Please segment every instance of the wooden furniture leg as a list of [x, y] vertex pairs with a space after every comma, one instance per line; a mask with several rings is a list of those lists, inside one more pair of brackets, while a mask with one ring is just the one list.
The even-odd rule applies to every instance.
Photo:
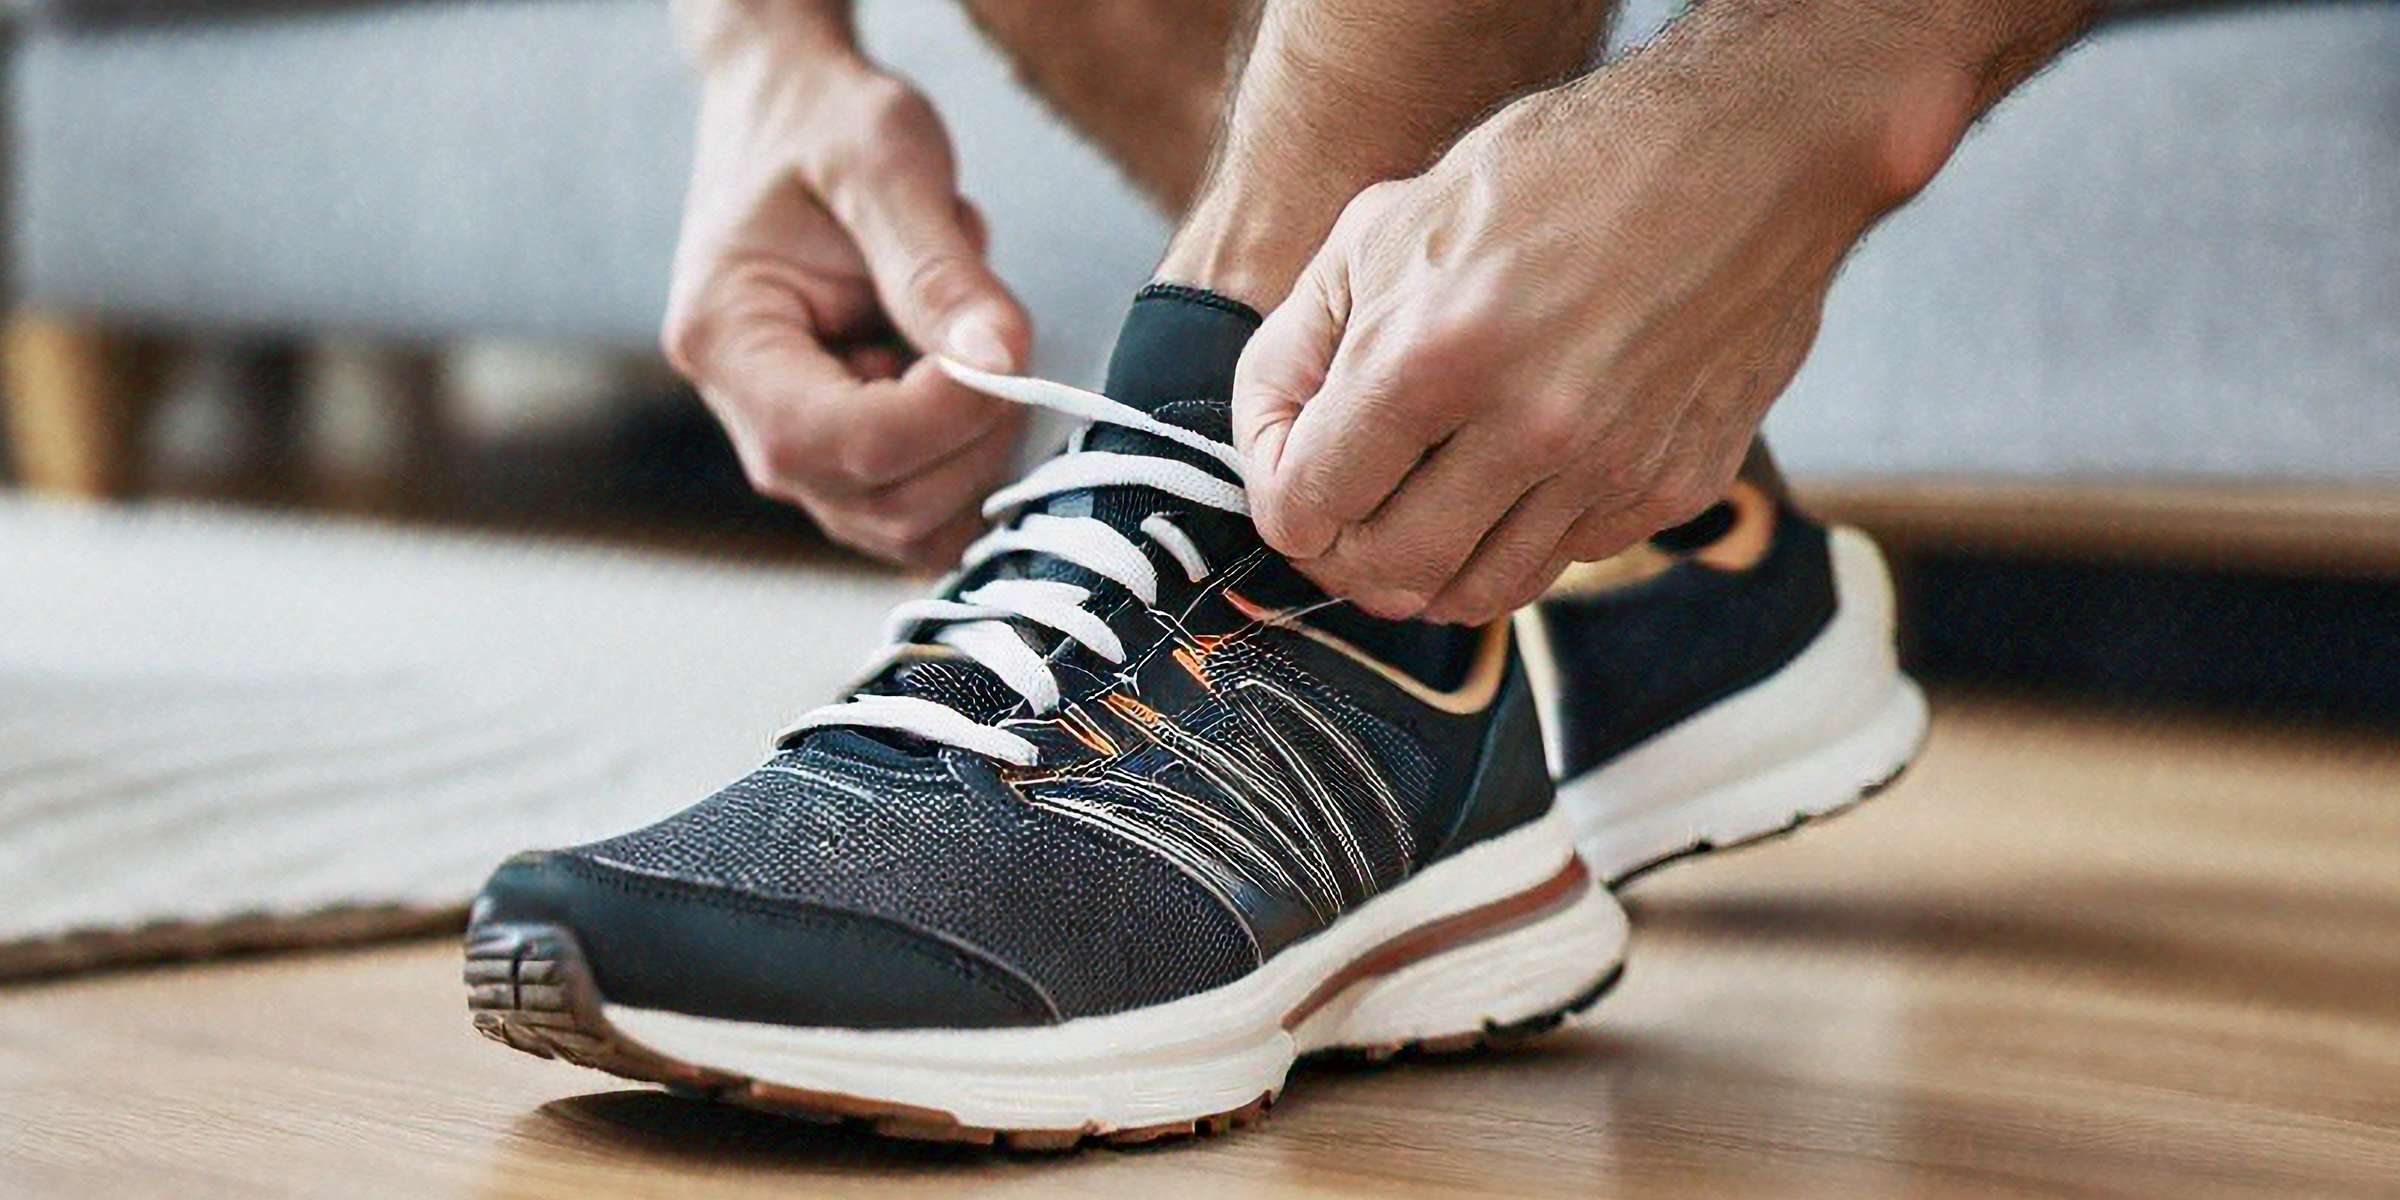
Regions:
[[134, 437], [144, 390], [143, 353], [138, 339], [77, 320], [49, 314], [20, 312], [9, 318], [5, 334], [3, 384], [9, 449], [17, 481], [28, 489], [59, 495], [96, 499], [123, 495], [131, 481]]

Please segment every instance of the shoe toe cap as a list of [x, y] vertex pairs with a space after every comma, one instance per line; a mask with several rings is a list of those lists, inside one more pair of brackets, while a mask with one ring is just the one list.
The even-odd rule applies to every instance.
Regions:
[[1040, 986], [991, 956], [941, 935], [881, 917], [829, 906], [763, 897], [625, 870], [566, 851], [519, 855], [497, 870], [476, 902], [471, 920], [478, 929], [506, 925], [563, 927], [581, 947], [603, 998], [610, 1003], [732, 1020], [793, 1026], [868, 1029], [1009, 1027], [1051, 1023], [1059, 1018]]

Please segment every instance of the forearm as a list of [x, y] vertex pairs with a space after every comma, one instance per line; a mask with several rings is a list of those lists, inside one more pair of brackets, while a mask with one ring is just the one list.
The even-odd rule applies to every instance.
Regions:
[[[687, 195], [687, 232], [708, 232], [738, 221], [761, 193], [780, 187], [827, 142], [820, 110], [844, 107], [846, 92], [854, 101], [863, 85], [891, 94], [903, 90], [896, 80], [881, 79], [857, 48], [850, 0], [671, 0], [670, 9], [678, 38], [699, 79], [699, 119], [693, 167], [693, 187]], [[683, 252], [710, 241], [686, 237]], [[678, 269], [679, 282], [693, 273]]]
[[1619, 69], [1597, 71], [1560, 97], [1587, 112], [1626, 101], [1626, 92], [1677, 92], [1718, 109], [1717, 122], [1724, 136], [1774, 139], [1816, 163], [1828, 197], [1853, 206], [1863, 222], [1911, 198], [1933, 178], [1974, 121], [2078, 38], [2102, 6], [2092, 0], [1717, 0], [1702, 4]]

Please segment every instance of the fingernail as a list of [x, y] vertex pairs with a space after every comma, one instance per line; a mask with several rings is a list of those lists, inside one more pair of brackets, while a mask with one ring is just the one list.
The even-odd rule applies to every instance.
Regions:
[[1013, 373], [1016, 368], [1013, 354], [992, 318], [979, 314], [966, 317], [954, 325], [948, 337], [948, 353], [955, 359], [969, 366], [997, 373]]

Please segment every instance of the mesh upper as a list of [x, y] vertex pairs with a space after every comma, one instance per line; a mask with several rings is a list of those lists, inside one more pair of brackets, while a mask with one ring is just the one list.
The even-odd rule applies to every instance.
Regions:
[[914, 758], [850, 734], [815, 735], [704, 801], [650, 827], [580, 848], [574, 853], [606, 864], [764, 897], [884, 917], [955, 938], [999, 958], [1037, 981], [1066, 1016], [1089, 1015], [1167, 1000], [1238, 978], [1257, 963], [1248, 935], [1227, 911], [1170, 865], [1017, 799], [973, 756], [954, 751]]

